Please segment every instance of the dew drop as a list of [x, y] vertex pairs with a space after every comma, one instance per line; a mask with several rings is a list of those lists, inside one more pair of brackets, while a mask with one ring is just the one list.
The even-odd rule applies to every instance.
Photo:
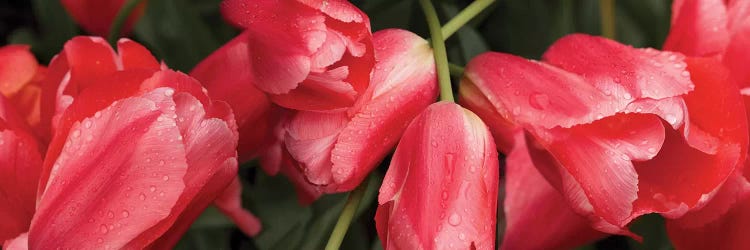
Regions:
[[449, 224], [453, 226], [458, 226], [461, 222], [461, 216], [454, 212], [449, 218]]
[[145, 200], [146, 198], [145, 194], [144, 193], [140, 193], [139, 195], [139, 199], [141, 200]]
[[127, 210], [123, 210], [122, 213], [121, 212], [123, 218], [128, 218], [130, 214]]
[[149, 190], [152, 192], [155, 192], [156, 191], [156, 187], [152, 185], [152, 187], [151, 185]]
[[80, 130], [74, 130], [72, 134], [73, 137], [76, 138], [80, 137], [81, 133]]
[[164, 91], [164, 95], [167, 96], [172, 96], [174, 94], [174, 90], [170, 88], [171, 89], [167, 89]]
[[442, 199], [444, 199], [444, 200], [448, 198], [448, 194], [447, 191], [443, 191], [442, 194]]
[[545, 109], [549, 104], [549, 97], [545, 94], [538, 93], [531, 95], [529, 98], [529, 102], [532, 107], [541, 110]]
[[459, 239], [463, 241], [464, 240], [466, 240], [466, 235], [464, 233], [460, 233], [459, 235]]
[[647, 149], [649, 153], [656, 153], [656, 149], [652, 147], [650, 147]]
[[164, 181], [168, 181], [169, 180], [169, 176], [166, 175], [162, 177], [163, 182]]
[[627, 100], [631, 100], [632, 98], [631, 94], [627, 93], [624, 93], [623, 96], [624, 99]]
[[110, 218], [114, 218], [114, 212], [112, 211], [108, 211], [107, 216]]
[[102, 224], [101, 226], [100, 224], [100, 232], [104, 234], [108, 233], [109, 231], [109, 230], [106, 225]]
[[101, 112], [97, 111], [94, 115], [95, 118], [100, 118], [102, 116]]

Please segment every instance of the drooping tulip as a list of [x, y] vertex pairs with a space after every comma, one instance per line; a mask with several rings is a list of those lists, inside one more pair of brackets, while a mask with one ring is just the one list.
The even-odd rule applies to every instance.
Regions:
[[737, 89], [732, 82], [722, 82], [710, 87], [706, 81], [691, 81], [690, 62], [678, 53], [662, 52], [651, 49], [635, 49], [606, 39], [583, 35], [570, 35], [559, 40], [544, 54], [542, 63], [500, 53], [488, 53], [478, 56], [469, 63], [461, 88], [461, 101], [487, 121], [503, 152], [508, 152], [514, 146], [515, 130], [521, 129], [527, 133], [527, 144], [537, 146], [528, 148], [537, 169], [560, 192], [575, 211], [589, 219], [596, 230], [634, 236], [626, 228], [629, 222], [643, 214], [657, 212], [668, 218], [679, 218], [689, 211], [702, 208], [736, 169], [741, 168], [747, 149], [747, 126], [746, 117], [738, 95], [725, 91], [713, 96], [723, 112], [707, 108], [700, 104], [711, 88]]
[[289, 153], [296, 162], [308, 181], [319, 186], [327, 192], [339, 192], [353, 190], [392, 148], [410, 121], [437, 98], [437, 87], [434, 62], [431, 49], [427, 41], [408, 31], [392, 29], [375, 32], [373, 39], [375, 46], [377, 63], [371, 79], [371, 85], [350, 109], [334, 112], [299, 111], [291, 118], [286, 128], [285, 145]]
[[416, 118], [409, 125], [399, 143], [381, 187], [378, 199], [379, 204], [375, 218], [378, 234], [385, 249], [494, 249], [499, 170], [496, 147], [487, 127], [475, 114], [453, 103], [440, 102], [431, 105]]
[[[118, 13], [128, 0], [60, 0], [63, 6], [77, 23], [86, 31], [93, 35], [102, 36], [106, 37], [109, 33], [112, 25]], [[121, 34], [125, 34], [131, 31], [137, 21], [144, 13], [147, 1], [142, 1], [131, 13], [127, 18], [122, 29]]]
[[366, 14], [347, 1], [343, 0], [316, 1], [248, 0], [225, 0], [222, 4], [222, 14], [233, 24], [246, 30], [250, 58], [248, 70], [251, 81], [259, 89], [268, 94], [274, 103], [287, 108], [312, 111], [339, 110], [351, 107], [359, 95], [363, 94], [369, 85], [370, 73], [375, 62], [369, 20]]

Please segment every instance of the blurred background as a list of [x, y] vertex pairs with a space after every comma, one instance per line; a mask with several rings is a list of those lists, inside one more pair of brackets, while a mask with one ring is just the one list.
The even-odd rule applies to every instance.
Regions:
[[[309, 207], [300, 206], [290, 183], [282, 177], [269, 177], [257, 168], [257, 162], [249, 162], [242, 165], [240, 173], [245, 185], [244, 196], [245, 205], [263, 220], [263, 233], [253, 239], [247, 238], [216, 210], [210, 207], [196, 222], [180, 243], [177, 249], [321, 249], [327, 240], [346, 198], [346, 194], [326, 195]], [[497, 0], [497, 2], [448, 41], [449, 61], [462, 66], [475, 55], [490, 50], [510, 53], [537, 60], [550, 44], [566, 34], [574, 33], [601, 34], [599, 0]], [[145, 14], [138, 22], [129, 37], [148, 47], [155, 56], [174, 69], [187, 72], [206, 56], [236, 35], [238, 31], [224, 22], [219, 12], [220, 0], [148, 0]], [[2, 0], [0, 4], [0, 45], [13, 44], [29, 44], [40, 63], [47, 65], [52, 57], [60, 51], [64, 43], [75, 35], [86, 35], [72, 20], [57, 0]], [[661, 48], [669, 28], [671, 0], [619, 0], [615, 6], [616, 40], [637, 47]], [[398, 0], [352, 0], [358, 6], [370, 16], [373, 31], [389, 28], [407, 29], [429, 38], [423, 15], [416, 1]], [[373, 218], [376, 205], [377, 190], [388, 163], [386, 158], [373, 176], [363, 202], [343, 243], [342, 249], [382, 249], [376, 235]], [[673, 249], [664, 231], [663, 219], [656, 214], [643, 217], [632, 224], [632, 231], [645, 237], [642, 244], [626, 237], [613, 236], [580, 248], [587, 249]], [[444, 22], [470, 3], [470, 0], [433, 0]], [[498, 214], [498, 241], [501, 241], [504, 227], [502, 210]], [[502, 209], [502, 193], [498, 207]]]

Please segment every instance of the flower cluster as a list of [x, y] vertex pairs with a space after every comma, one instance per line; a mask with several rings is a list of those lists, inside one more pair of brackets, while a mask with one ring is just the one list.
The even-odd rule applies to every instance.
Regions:
[[[0, 47], [0, 243], [6, 249], [172, 248], [208, 206], [215, 205], [245, 234], [253, 237], [261, 232], [263, 222], [243, 207], [238, 165], [255, 160], [267, 176], [284, 175], [294, 186], [300, 204], [310, 205], [324, 195], [351, 191], [354, 198], [382, 162], [387, 165], [374, 210], [374, 227], [384, 249], [495, 249], [497, 241], [501, 249], [567, 249], [613, 234], [641, 240], [644, 236], [630, 230], [631, 223], [643, 215], [655, 213], [665, 218], [668, 235], [678, 249], [746, 249], [750, 243], [742, 233], [750, 229], [750, 172], [747, 168], [750, 90], [750, 0], [675, 0], [672, 4], [671, 30], [662, 50], [632, 47], [607, 38], [574, 33], [556, 40], [537, 61], [506, 53], [488, 52], [477, 55], [456, 75], [458, 103], [452, 102], [450, 80], [440, 59], [447, 59], [437, 35], [428, 40], [402, 28], [372, 31], [369, 16], [347, 0], [223, 0], [218, 8], [225, 19], [239, 30], [238, 35], [203, 59], [188, 74], [170, 69], [143, 45], [123, 37], [114, 48], [98, 36], [76, 36], [45, 66], [40, 64], [25, 44]], [[127, 35], [148, 6], [147, 1], [60, 1], [80, 27], [94, 35]], [[505, 222], [502, 238], [497, 240], [498, 202]], [[430, 20], [429, 0], [420, 0]]]

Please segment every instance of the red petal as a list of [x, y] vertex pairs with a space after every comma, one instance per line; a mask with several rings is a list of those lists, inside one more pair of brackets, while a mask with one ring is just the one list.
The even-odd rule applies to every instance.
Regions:
[[309, 181], [318, 185], [327, 185], [333, 182], [331, 164], [331, 152], [338, 137], [340, 132], [349, 120], [344, 112], [332, 113], [299, 112], [291, 120], [287, 128], [287, 134], [284, 140], [286, 146], [290, 154], [300, 165]]
[[160, 70], [160, 65], [154, 56], [145, 47], [127, 38], [121, 38], [117, 44], [119, 57], [118, 59], [121, 64], [118, 66], [121, 66], [120, 70], [143, 69]]
[[747, 237], [747, 233], [750, 228], [750, 199], [745, 198], [744, 200], [733, 207], [727, 214], [723, 215], [720, 219], [701, 227], [693, 228], [681, 227], [680, 225], [669, 222], [667, 224], [667, 231], [672, 243], [676, 248], [689, 250], [696, 249], [719, 249], [736, 250], [747, 249], [750, 245], [750, 238]]
[[271, 103], [262, 91], [258, 90], [253, 83], [251, 73], [248, 69], [251, 64], [247, 46], [249, 32], [244, 32], [220, 48], [200, 63], [191, 71], [190, 75], [196, 78], [207, 90], [212, 99], [225, 101], [232, 107], [240, 132], [240, 137], [238, 151], [241, 163], [247, 161], [259, 154], [263, 144], [257, 142], [265, 140], [269, 137], [268, 132], [275, 121], [271, 107]]
[[520, 136], [516, 136], [518, 142], [507, 158], [506, 181], [504, 209], [507, 222], [505, 232], [503, 237], [501, 249], [565, 249], [577, 247], [606, 235], [595, 230], [589, 226], [589, 220], [574, 212], [560, 193], [550, 185], [536, 169], [528, 152], [522, 132]]
[[36, 140], [5, 98], [0, 95], [0, 222], [0, 242], [11, 239], [28, 230], [36, 205], [36, 189], [38, 184], [42, 160]]
[[689, 56], [709, 56], [718, 55], [722, 53], [729, 42], [729, 34], [727, 28], [727, 17], [725, 1], [721, 0], [677, 0], [673, 2], [672, 11], [672, 19], [670, 31], [663, 47], [665, 50], [678, 51]]
[[435, 100], [438, 94], [434, 62], [431, 49], [425, 40], [408, 31], [392, 29], [378, 32], [374, 35], [374, 45], [379, 48], [377, 56], [378, 63], [372, 77], [370, 88], [363, 94], [350, 112], [353, 116], [341, 133], [332, 152], [333, 174], [337, 191], [346, 191], [354, 189], [393, 147], [411, 120]]
[[0, 47], [0, 60], [5, 63], [0, 64], [0, 94], [10, 97], [24, 87], [29, 82], [30, 82], [36, 73], [38, 66], [38, 64], [33, 54], [29, 50], [29, 46], [19, 45], [9, 45], [7, 46]]
[[[119, 11], [125, 4], [127, 0], [62, 0], [63, 7], [70, 13], [74, 20], [90, 33], [101, 36], [107, 36], [114, 20]], [[146, 5], [146, 0], [135, 8], [127, 19], [122, 30], [122, 34], [128, 33], [132, 28], [139, 17], [142, 16]]]
[[724, 64], [728, 67], [731, 72], [733, 78], [737, 80], [742, 87], [750, 87], [750, 72], [745, 68], [750, 62], [750, 19], [743, 24], [743, 26], [737, 28], [737, 29], [733, 35], [724, 54], [723, 60]]
[[20, 235], [19, 235], [15, 238], [14, 239], [6, 240], [4, 244], [3, 243], [4, 248], [2, 249], [11, 250], [27, 250], [29, 246], [28, 243], [28, 233], [24, 233]]
[[348, 83], [344, 82], [349, 72], [347, 67], [340, 67], [321, 73], [312, 72], [307, 77], [298, 87], [286, 94], [274, 95], [270, 95], [272, 101], [281, 106], [292, 109], [311, 111], [338, 110], [352, 106], [355, 100], [357, 93]]
[[615, 95], [620, 102], [629, 102], [633, 99], [649, 98], [658, 99], [676, 96], [689, 92], [693, 87], [683, 61], [684, 57], [680, 54], [668, 52], [662, 52], [652, 49], [636, 49], [604, 38], [578, 34], [574, 34], [562, 38], [555, 42], [545, 53], [543, 57], [544, 61], [581, 76], [592, 84], [606, 95]]
[[260, 220], [251, 213], [243, 208], [241, 202], [242, 201], [241, 196], [242, 186], [239, 179], [236, 178], [226, 189], [221, 196], [219, 196], [215, 202], [216, 206], [225, 214], [229, 216], [246, 235], [251, 236], [255, 236], [260, 232], [261, 228]]
[[[377, 222], [380, 236], [386, 240], [388, 246], [406, 249], [422, 248], [431, 249], [437, 246], [446, 246], [453, 248], [467, 249], [473, 246], [478, 249], [494, 249], [495, 225], [498, 178], [497, 151], [486, 127], [477, 116], [453, 103], [438, 103], [430, 106], [411, 123], [400, 141], [380, 190]], [[454, 140], [440, 140], [446, 136], [460, 139]]]

